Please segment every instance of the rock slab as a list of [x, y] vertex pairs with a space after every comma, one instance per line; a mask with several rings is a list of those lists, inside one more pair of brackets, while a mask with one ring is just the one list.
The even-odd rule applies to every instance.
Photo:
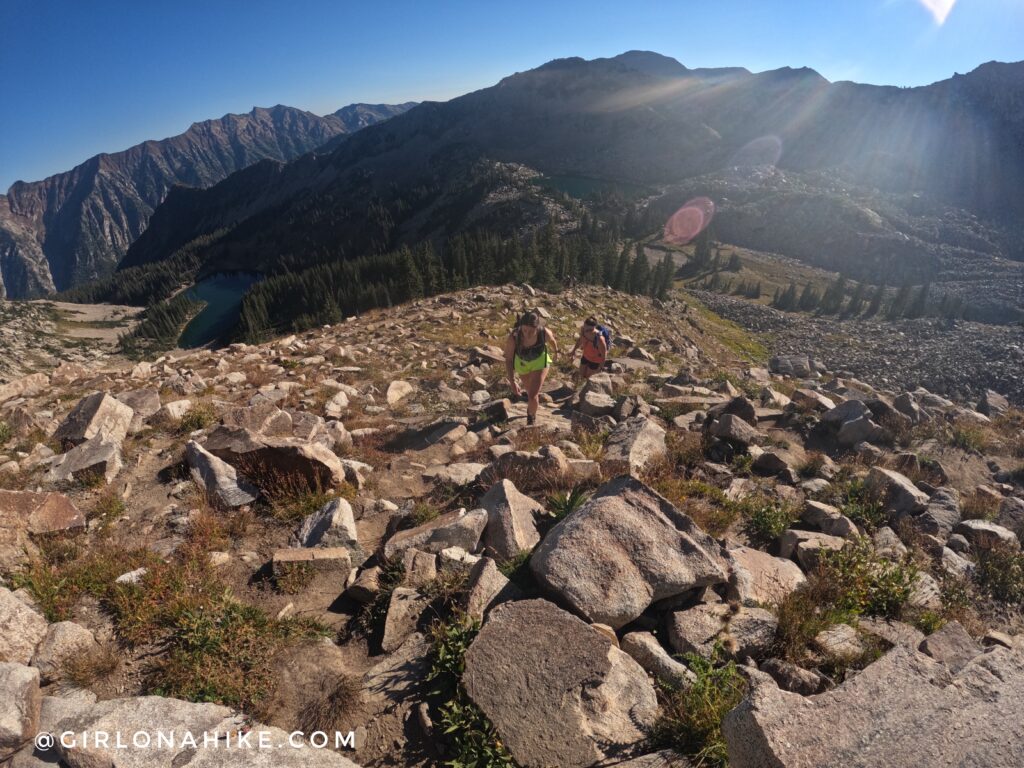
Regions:
[[695, 588], [725, 582], [727, 570], [717, 544], [688, 517], [643, 483], [631, 477], [620, 477], [606, 484], [580, 509], [554, 527], [536, 549], [530, 563], [531, 570], [541, 586], [558, 600], [589, 620], [618, 628], [637, 618], [652, 602], [677, 595]]
[[[644, 670], [605, 635], [546, 600], [529, 600], [504, 604], [496, 608], [468, 650], [463, 681], [468, 694], [492, 722], [517, 763], [525, 768], [588, 766], [627, 754], [644, 739], [644, 730], [654, 723], [658, 710], [655, 692]], [[556, 649], [572, 649], [562, 654]]]

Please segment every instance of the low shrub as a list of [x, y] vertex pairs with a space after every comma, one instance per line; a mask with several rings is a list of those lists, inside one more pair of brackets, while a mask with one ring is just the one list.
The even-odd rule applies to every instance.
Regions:
[[70, 620], [74, 606], [83, 596], [90, 595], [102, 601], [108, 598], [114, 586], [114, 580], [123, 573], [157, 562], [156, 556], [143, 548], [127, 548], [106, 542], [87, 552], [74, 540], [56, 538], [41, 542], [40, 553], [21, 569], [11, 575], [11, 581], [15, 588], [25, 588], [32, 594], [48, 621], [53, 622]]
[[419, 586], [418, 590], [426, 597], [432, 600], [441, 611], [452, 611], [460, 604], [466, 590], [469, 572], [466, 568], [451, 564], [447, 564], [439, 568], [434, 579]]
[[762, 496], [754, 495], [738, 503], [739, 512], [744, 521], [744, 530], [748, 538], [754, 546], [765, 548], [778, 539], [799, 517], [796, 511], [791, 505]]
[[576, 511], [589, 499], [590, 494], [584, 487], [577, 485], [570, 490], [558, 492], [547, 497], [547, 514], [558, 522]]
[[599, 462], [603, 455], [606, 442], [610, 433], [608, 430], [591, 431], [582, 429], [578, 429], [573, 432], [573, 439], [580, 449], [586, 458]]
[[[40, 556], [12, 577], [12, 583], [29, 589], [50, 621], [68, 620], [77, 601], [86, 594], [99, 599], [102, 610], [111, 617], [117, 638], [129, 648], [158, 641], [166, 652], [149, 670], [145, 692], [249, 708], [267, 693], [274, 680], [272, 657], [287, 642], [322, 634], [324, 630], [312, 622], [297, 619], [273, 620], [260, 609], [234, 600], [210, 563], [208, 549], [190, 535], [169, 560], [161, 560], [145, 549], [132, 550], [105, 542], [86, 552], [75, 541], [57, 541], [46, 544]], [[84, 679], [103, 670], [102, 659], [83, 661], [82, 667], [70, 673]], [[144, 566], [146, 571], [135, 583], [115, 583], [118, 575]]]
[[964, 496], [961, 502], [961, 516], [963, 520], [974, 519], [993, 521], [998, 515], [1000, 501], [995, 497], [975, 491]]
[[837, 623], [851, 623], [860, 615], [900, 619], [917, 578], [918, 568], [912, 561], [894, 562], [877, 557], [868, 538], [859, 538], [850, 541], [842, 550], [822, 553], [817, 568], [808, 575], [807, 581], [783, 600], [777, 611], [776, 651], [780, 656], [796, 663], [806, 662], [808, 655], [808, 646], [818, 633]]
[[654, 482], [652, 487], [674, 505], [694, 519], [698, 526], [712, 536], [722, 536], [738, 518], [739, 513], [736, 505], [729, 501], [725, 495], [719, 488], [701, 481], [689, 480], [677, 475], [663, 475]]
[[649, 735], [656, 746], [673, 749], [690, 758], [695, 766], [714, 766], [718, 768], [728, 768], [728, 756], [721, 725], [723, 717], [741, 701], [746, 689], [746, 683], [734, 662], [720, 663], [720, 650], [716, 649], [711, 661], [695, 654], [685, 655], [685, 662], [696, 678], [688, 688], [678, 689], [663, 687], [661, 693], [662, 713]]
[[178, 610], [161, 615], [162, 628], [168, 630], [167, 654], [156, 663], [149, 681], [153, 693], [198, 702], [213, 702], [251, 710], [270, 690], [276, 679], [272, 659], [288, 640], [311, 636], [320, 630], [310, 625], [293, 620], [275, 621], [259, 608], [241, 604], [223, 594], [213, 601], [202, 601], [186, 608], [179, 603]]
[[246, 467], [242, 472], [254, 481], [259, 488], [272, 517], [283, 522], [296, 522], [316, 512], [339, 495], [337, 491], [325, 489], [318, 481], [312, 481], [298, 473], [291, 473], [268, 469], [257, 469]]
[[869, 491], [862, 479], [858, 478], [852, 478], [844, 484], [838, 486], [838, 494], [837, 505], [842, 513], [856, 523], [869, 531], [873, 531], [887, 523], [888, 517], [883, 504], [876, 496]]
[[953, 424], [951, 436], [951, 444], [965, 451], [984, 452], [991, 440], [991, 435], [985, 427], [974, 423], [963, 421], [958, 421]]
[[480, 709], [470, 699], [462, 684], [462, 677], [465, 671], [465, 654], [480, 628], [479, 622], [463, 614], [454, 614], [446, 621], [436, 621], [431, 628], [432, 647], [427, 682], [431, 687], [428, 696], [437, 714], [435, 720], [440, 723], [442, 732], [448, 744], [450, 758], [444, 764], [458, 768], [514, 768], [515, 764], [492, 725]]
[[88, 652], [71, 654], [62, 664], [60, 670], [60, 678], [78, 688], [88, 688], [113, 676], [120, 667], [122, 659], [116, 647], [109, 644], [103, 644]]
[[126, 505], [120, 494], [112, 488], [108, 488], [99, 495], [87, 517], [90, 522], [102, 526], [114, 521], [126, 512]]
[[283, 563], [278, 566], [278, 570], [274, 577], [274, 584], [278, 591], [284, 594], [293, 595], [302, 593], [312, 582], [315, 577], [315, 573], [308, 563]]
[[13, 436], [13, 431], [9, 424], [5, 421], [0, 420], [0, 446], [4, 446]]
[[838, 609], [856, 615], [862, 614], [894, 619], [899, 618], [902, 609], [912, 592], [919, 572], [917, 566], [910, 560], [895, 562], [876, 556], [869, 539], [859, 537], [850, 541], [841, 550], [821, 553], [818, 577], [830, 588], [832, 604]]
[[981, 589], [995, 599], [1007, 603], [1018, 605], [1024, 603], [1024, 554], [1006, 545], [1001, 545], [979, 553], [976, 575], [976, 579]]
[[203, 401], [194, 404], [191, 409], [182, 416], [177, 425], [176, 430], [179, 434], [186, 435], [196, 431], [208, 428], [217, 422], [217, 414], [213, 407], [210, 403]]
[[826, 463], [826, 459], [825, 455], [819, 452], [810, 452], [800, 464], [796, 468], [797, 472], [801, 478], [809, 479], [818, 477], [820, 472]]
[[735, 475], [742, 477], [749, 477], [752, 473], [752, 468], [754, 460], [753, 456], [746, 454], [736, 454], [731, 463], [731, 467]]
[[420, 526], [437, 518], [441, 513], [437, 506], [425, 500], [419, 500], [414, 505], [409, 517], [410, 522], [413, 527]]
[[323, 673], [319, 679], [316, 690], [306, 699], [298, 714], [298, 725], [306, 734], [320, 731], [326, 733], [338, 731], [345, 727], [348, 719], [360, 706], [362, 695], [362, 685], [359, 678], [351, 675]]

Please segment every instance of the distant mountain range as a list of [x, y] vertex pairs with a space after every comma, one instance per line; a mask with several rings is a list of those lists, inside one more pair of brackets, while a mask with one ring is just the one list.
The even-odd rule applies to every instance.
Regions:
[[[444, 103], [427, 103], [290, 164], [260, 163], [206, 190], [175, 190], [156, 213], [149, 229], [129, 250], [122, 268], [165, 260], [195, 238], [206, 238], [196, 249], [206, 270], [252, 268], [270, 273], [391, 248], [482, 226], [480, 204], [508, 198], [507, 174], [483, 171], [509, 163], [549, 178], [586, 178], [638, 195], [653, 229], [689, 196], [711, 195], [718, 208], [714, 226], [720, 239], [794, 257], [874, 283], [945, 281], [977, 299], [977, 314], [1000, 322], [1017, 318], [1024, 306], [1024, 193], [1024, 64], [991, 63], [926, 87], [902, 88], [829, 82], [812, 70], [787, 68], [754, 74], [744, 69], [688, 69], [675, 60], [654, 53], [634, 51], [605, 60], [561, 59], [504, 79], [496, 85]], [[522, 219], [507, 205], [498, 220], [507, 232], [521, 231]]]
[[148, 141], [121, 152], [96, 155], [70, 171], [36, 182], [16, 182], [0, 200], [0, 295], [23, 297], [52, 293], [107, 274], [114, 269], [132, 243], [146, 227], [152, 213], [173, 186], [207, 187], [260, 160], [289, 161], [336, 138], [344, 137], [414, 107], [414, 102], [398, 105], [352, 104], [324, 117], [286, 106], [253, 109], [250, 113], [196, 123], [180, 135], [158, 141]]

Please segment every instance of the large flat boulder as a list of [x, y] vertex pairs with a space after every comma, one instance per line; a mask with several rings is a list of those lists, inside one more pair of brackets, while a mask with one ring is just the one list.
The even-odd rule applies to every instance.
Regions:
[[1024, 698], [1024, 649], [995, 648], [972, 659], [954, 676], [944, 663], [900, 645], [831, 692], [806, 697], [780, 690], [766, 674], [752, 672], [752, 686], [744, 701], [725, 717], [722, 725], [731, 768], [763, 768], [785, 766], [832, 768], [934, 768], [938, 766], [985, 766], [989, 768], [1016, 768], [1024, 763], [1024, 721], [1020, 716], [1020, 703]]
[[667, 500], [639, 481], [630, 477], [619, 477], [602, 486], [583, 507], [554, 527], [535, 550], [530, 562], [531, 569], [539, 584], [555, 598], [590, 620], [618, 628], [638, 617], [652, 602], [683, 593], [695, 588], [725, 582], [728, 571], [716, 542]]
[[1020, 549], [1020, 540], [1013, 532], [995, 523], [978, 519], [961, 520], [955, 527], [953, 532], [964, 536], [975, 550], [984, 551], [1003, 546], [1016, 550]]
[[730, 413], [726, 413], [710, 426], [710, 433], [714, 436], [740, 448], [746, 448], [762, 439], [763, 435], [755, 428], [738, 416]]
[[589, 766], [618, 757], [624, 757], [643, 742], [646, 729], [654, 723], [658, 710], [655, 692], [644, 670], [601, 632], [543, 599], [507, 603], [496, 608], [466, 653], [463, 682], [468, 694], [494, 725], [503, 743], [522, 768], [575, 767]]
[[97, 478], [109, 485], [124, 466], [119, 442], [110, 442], [99, 435], [76, 446], [66, 453], [55, 458], [44, 478], [48, 482], [57, 483], [84, 482], [91, 484]]
[[125, 438], [134, 415], [134, 409], [103, 392], [96, 392], [82, 399], [72, 410], [55, 432], [54, 439], [63, 445], [76, 446], [97, 437], [103, 438], [107, 442], [119, 445]]
[[352, 473], [333, 451], [320, 443], [291, 438], [274, 437], [259, 434], [247, 429], [221, 426], [210, 435], [203, 447], [211, 454], [246, 473], [254, 476], [264, 474], [285, 478], [294, 477], [300, 478], [311, 487], [331, 488], [352, 480]]
[[920, 532], [940, 537], [944, 539], [948, 538], [954, 527], [961, 521], [961, 506], [958, 492], [954, 489], [940, 488], [931, 497], [924, 512], [912, 519], [915, 526]]
[[49, 377], [43, 373], [34, 373], [16, 380], [0, 385], [0, 404], [20, 396], [33, 396], [42, 392], [49, 383]]
[[489, 485], [504, 479], [511, 479], [519, 489], [530, 490], [547, 487], [569, 476], [571, 471], [567, 457], [561, 449], [554, 445], [542, 446], [537, 452], [519, 451], [510, 451], [499, 456], [479, 474], [478, 480]]
[[11, 570], [24, 563], [28, 553], [34, 549], [30, 536], [60, 531], [72, 530], [84, 528], [86, 521], [84, 516], [70, 500], [58, 493], [37, 493], [26, 491], [16, 491], [0, 490], [0, 570]]

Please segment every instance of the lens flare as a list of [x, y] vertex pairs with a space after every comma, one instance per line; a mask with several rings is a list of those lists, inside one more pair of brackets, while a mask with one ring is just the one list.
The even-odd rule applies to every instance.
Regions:
[[684, 245], [688, 243], [709, 225], [714, 215], [715, 207], [713, 201], [706, 197], [698, 197], [687, 202], [670, 217], [664, 227], [664, 241], [680, 245]]
[[919, 0], [920, 4], [932, 15], [936, 23], [941, 26], [946, 20], [955, 5], [956, 0]]

